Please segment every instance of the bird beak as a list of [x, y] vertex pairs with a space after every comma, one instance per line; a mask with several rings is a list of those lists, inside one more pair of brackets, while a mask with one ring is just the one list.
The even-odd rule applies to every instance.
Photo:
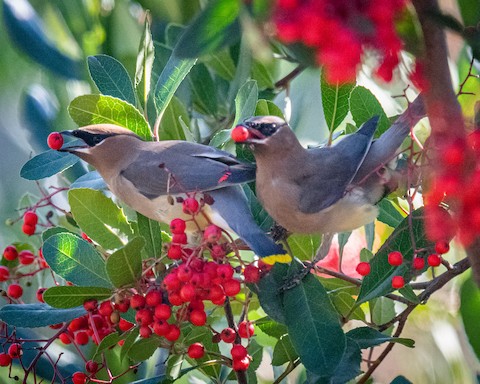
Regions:
[[78, 138], [74, 135], [73, 130], [66, 130], [68, 131], [64, 131], [60, 132], [62, 136], [69, 136], [74, 138], [75, 139], [67, 143], [58, 151], [62, 152], [67, 152], [71, 153], [78, 152], [84, 152], [87, 150], [86, 149], [90, 148], [83, 140]]
[[243, 144], [250, 144], [263, 143], [266, 138], [260, 131], [246, 124], [238, 124], [232, 132], [232, 138], [235, 142]]

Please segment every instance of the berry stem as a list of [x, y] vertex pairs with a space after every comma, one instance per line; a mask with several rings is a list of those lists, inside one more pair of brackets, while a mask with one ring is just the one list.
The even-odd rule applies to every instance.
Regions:
[[[230, 302], [230, 298], [228, 297], [227, 297], [224, 304], [224, 309], [227, 321], [228, 326], [236, 331], [237, 331], [237, 327], [235, 322], [233, 313]], [[236, 376], [237, 378], [237, 382], [240, 384], [248, 384], [247, 376], [246, 375], [246, 371], [241, 370], [243, 371], [235, 371]], [[235, 344], [240, 344], [240, 337], [237, 332], [237, 334], [235, 342]]]

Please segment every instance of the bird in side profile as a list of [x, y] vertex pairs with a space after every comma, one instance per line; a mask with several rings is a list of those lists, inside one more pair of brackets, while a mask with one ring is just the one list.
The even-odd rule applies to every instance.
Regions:
[[229, 153], [204, 145], [182, 141], [170, 141], [146, 142], [130, 130], [116, 125], [104, 124], [87, 126], [74, 130], [61, 132], [62, 135], [71, 136], [80, 139], [81, 145], [65, 145], [58, 150], [74, 154], [93, 166], [105, 181], [111, 192], [126, 204], [143, 215], [157, 221], [168, 223], [175, 218], [192, 219], [182, 209], [182, 200], [193, 196], [198, 201], [206, 202], [193, 224], [190, 220], [188, 229], [194, 230], [212, 223], [226, 230], [232, 230], [260, 257], [271, 257], [270, 261], [290, 261], [289, 257], [281, 246], [268, 237], [256, 223], [252, 215], [246, 198], [239, 184], [252, 181], [255, 177], [255, 165], [242, 162]]
[[422, 100], [418, 98], [377, 141], [373, 139], [379, 118], [373, 117], [362, 125], [358, 131], [345, 137], [335, 145], [310, 149], [303, 148], [294, 133], [283, 119], [275, 116], [257, 116], [245, 121], [231, 133], [234, 140], [251, 145], [257, 163], [256, 182], [257, 196], [267, 211], [275, 221], [290, 232], [299, 233], [327, 233], [349, 231], [373, 221], [378, 214], [377, 203], [387, 194], [396, 188], [396, 171], [389, 166], [405, 137], [410, 133], [410, 129], [424, 114]]

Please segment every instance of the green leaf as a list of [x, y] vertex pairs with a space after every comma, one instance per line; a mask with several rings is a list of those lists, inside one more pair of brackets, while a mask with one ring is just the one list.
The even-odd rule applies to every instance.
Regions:
[[[203, 344], [207, 353], [200, 359], [193, 360], [187, 357], [188, 360], [195, 365], [200, 365], [199, 370], [209, 377], [219, 377], [220, 373], [220, 369], [219, 365], [207, 366], [201, 366], [201, 364], [208, 361], [216, 358], [215, 354], [219, 354], [220, 352], [218, 343], [213, 343], [211, 330], [206, 327], [196, 327], [189, 325], [182, 327], [182, 334], [185, 336], [184, 341], [185, 345], [190, 345], [196, 342], [199, 342]], [[209, 356], [208, 352], [215, 353]]]
[[216, 51], [225, 46], [233, 44], [239, 40], [240, 36], [240, 26], [238, 21], [238, 17], [240, 9], [240, 2], [237, 0], [215, 0], [208, 3], [205, 8], [185, 31], [182, 35], [174, 51], [176, 56], [185, 58], [190, 57], [197, 57], [206, 53], [210, 53]]
[[346, 336], [351, 339], [355, 341], [361, 349], [364, 349], [374, 347], [386, 342], [393, 342], [401, 344], [410, 348], [414, 348], [414, 340], [405, 338], [401, 338], [391, 337], [380, 332], [379, 331], [369, 327], [359, 327], [347, 332]]
[[102, 339], [95, 352], [92, 358], [92, 360], [96, 360], [94, 359], [102, 352], [108, 349], [117, 345], [119, 341], [125, 339], [126, 335], [124, 334], [120, 335], [117, 333], [111, 333], [106, 336]]
[[261, 331], [268, 335], [277, 339], [280, 339], [280, 337], [288, 333], [287, 327], [283, 324], [278, 323], [274, 321], [268, 317], [264, 317], [256, 321], [255, 324]]
[[73, 120], [80, 126], [84, 126], [94, 124], [114, 124], [131, 130], [145, 140], [151, 140], [151, 131], [147, 122], [141, 113], [132, 105], [124, 101], [111, 96], [99, 95], [84, 95], [76, 98], [71, 102], [68, 108], [69, 113]]
[[334, 306], [342, 317], [352, 319], [358, 320], [365, 321], [365, 314], [361, 308], [357, 307], [351, 312], [355, 305], [355, 300], [350, 294], [345, 291], [340, 291], [330, 295], [330, 299], [331, 299]]
[[74, 165], [79, 161], [78, 157], [72, 154], [53, 150], [49, 150], [32, 158], [24, 164], [20, 172], [20, 176], [28, 180], [37, 180], [52, 176]]
[[109, 256], [106, 262], [106, 267], [107, 273], [114, 286], [118, 288], [133, 285], [138, 281], [142, 271], [142, 261], [141, 252], [145, 245], [145, 240], [141, 237], [135, 237], [126, 245]]
[[358, 128], [359, 126], [374, 116], [378, 116], [380, 117], [376, 133], [377, 136], [384, 132], [390, 125], [389, 121], [383, 109], [378, 101], [371, 91], [362, 86], [357, 86], [351, 91], [350, 98], [350, 111], [355, 122]]
[[120, 360], [122, 360], [127, 356], [130, 349], [133, 345], [137, 339], [139, 335], [139, 329], [138, 327], [134, 327], [129, 330], [129, 331], [124, 333], [123, 335], [126, 335], [125, 341], [120, 351]]
[[[413, 257], [413, 252], [412, 235], [415, 240], [415, 245], [417, 249], [427, 249], [433, 247], [433, 243], [429, 241], [426, 237], [424, 229], [424, 210], [421, 208], [412, 212], [411, 217], [406, 217], [398, 226], [378, 251], [374, 257], [370, 262], [371, 268], [370, 274], [364, 277], [359, 295], [356, 303], [359, 304], [377, 297], [385, 295], [394, 291], [391, 285], [392, 276], [398, 275], [403, 276], [407, 283], [412, 276], [411, 264]], [[399, 251], [403, 254], [404, 262], [400, 267], [393, 266], [388, 263], [388, 254], [392, 251]]]
[[283, 335], [276, 344], [273, 351], [272, 358], [272, 366], [279, 366], [289, 362], [293, 362], [298, 358], [298, 354], [297, 354], [289, 336], [290, 335]]
[[83, 175], [77, 179], [70, 185], [70, 189], [85, 188], [93, 189], [98, 190], [104, 190], [108, 189], [108, 188], [104, 180], [97, 171], [92, 171]]
[[147, 256], [147, 258], [156, 258], [160, 256], [162, 252], [162, 243], [161, 230], [159, 222], [148, 218], [144, 216], [137, 212], [137, 218], [138, 234], [144, 238], [145, 242], [144, 252]]
[[220, 51], [213, 54], [207, 55], [204, 59], [204, 61], [208, 67], [209, 67], [220, 77], [225, 80], [230, 81], [234, 78], [235, 72], [235, 64], [230, 54], [229, 50], [225, 49]]
[[79, 236], [78, 235], [63, 227], [57, 226], [55, 227], [53, 227], [49, 228], [42, 232], [42, 240], [43, 244], [47, 239], [56, 234], [64, 233], [68, 233]]
[[413, 384], [412, 382], [407, 379], [403, 376], [398, 376], [389, 384]]
[[184, 130], [180, 121], [180, 117], [181, 118], [185, 119], [188, 123], [189, 119], [188, 113], [183, 103], [179, 99], [174, 96], [171, 100], [164, 112], [159, 128], [159, 136], [160, 140], [185, 140], [186, 138]]
[[473, 280], [471, 276], [466, 280], [465, 280], [460, 289], [460, 311], [465, 331], [471, 346], [479, 359], [480, 357], [480, 328], [478, 325], [478, 315], [480, 312], [480, 290]]
[[[334, 373], [342, 358], [346, 347], [346, 339], [340, 324], [337, 313], [330, 301], [327, 292], [317, 279], [309, 273], [296, 287], [285, 291], [283, 300], [286, 323], [292, 343], [302, 362], [307, 370], [322, 376], [330, 376]], [[294, 273], [298, 273], [301, 267], [295, 264]]]
[[95, 299], [99, 302], [107, 299], [111, 297], [113, 293], [112, 289], [97, 287], [75, 286], [55, 286], [46, 290], [43, 295], [45, 302], [51, 306], [57, 308], [71, 308], [83, 305], [86, 300]]
[[361, 352], [359, 347], [357, 343], [353, 340], [347, 337], [347, 343], [346, 347], [345, 352], [340, 363], [337, 368], [331, 380], [331, 384], [343, 384], [348, 382], [354, 378], [361, 373], [360, 366], [362, 359]]
[[262, 361], [263, 351], [263, 347], [258, 344], [255, 339], [251, 339], [248, 346], [248, 353], [252, 358], [251, 364], [249, 366], [247, 371], [248, 383], [253, 384], [257, 384], [257, 371]]
[[53, 308], [46, 304], [8, 304], [3, 306], [0, 310], [0, 320], [10, 325], [25, 328], [34, 328], [47, 326], [69, 321], [87, 314], [86, 310], [82, 307], [67, 309], [59, 309]]
[[277, 322], [283, 324], [286, 322], [284, 310], [283, 295], [279, 293], [279, 289], [285, 282], [285, 277], [288, 271], [288, 266], [285, 264], [276, 263], [270, 272], [259, 281], [256, 286], [251, 286], [251, 288], [258, 296], [262, 308], [266, 313], [270, 317]]
[[343, 122], [349, 111], [349, 97], [353, 88], [353, 84], [338, 85], [333, 85], [326, 82], [324, 74], [322, 70], [321, 82], [322, 104], [325, 118], [329, 131], [332, 132]]
[[250, 80], [241, 86], [235, 99], [235, 119], [232, 128], [233, 128], [240, 122], [250, 117], [254, 116], [258, 99], [258, 88], [256, 80]]
[[42, 247], [42, 252], [48, 264], [53, 271], [60, 276], [76, 285], [86, 287], [99, 287], [112, 288], [112, 285], [107, 276], [103, 257], [98, 253], [90, 243], [73, 234], [65, 233], [61, 233], [49, 237]]
[[89, 56], [87, 60], [90, 74], [97, 87], [102, 94], [114, 97], [122, 100], [132, 105], [136, 104], [135, 94], [130, 77], [126, 69], [119, 61], [112, 57], [107, 55], [98, 55], [94, 56]]
[[321, 236], [319, 235], [293, 234], [288, 237], [287, 242], [291, 249], [294, 256], [301, 260], [311, 260], [316, 254], [321, 242]]
[[270, 230], [274, 223], [273, 219], [271, 218], [258, 200], [250, 186], [244, 183], [243, 188], [245, 194], [252, 214], [259, 227], [266, 232]]
[[156, 335], [153, 335], [148, 338], [137, 340], [131, 347], [128, 352], [128, 357], [135, 362], [139, 362], [144, 361], [151, 357], [156, 350], [160, 346], [161, 342], [160, 338]]
[[99, 191], [81, 188], [68, 191], [68, 198], [72, 213], [76, 222], [89, 237], [106, 249], [115, 249], [123, 246], [122, 234], [129, 236], [133, 234], [132, 229], [125, 216], [122, 209], [117, 206], [112, 200]]
[[260, 89], [272, 89], [275, 87], [274, 82], [272, 75], [269, 70], [262, 62], [258, 61], [253, 61], [252, 66], [252, 78], [257, 81]]
[[406, 284], [403, 288], [399, 289], [399, 293], [405, 298], [411, 302], [416, 304], [420, 304], [420, 300], [419, 299], [410, 285]]
[[270, 115], [277, 116], [283, 119], [285, 119], [283, 113], [279, 107], [271, 101], [269, 100], [261, 99], [259, 100], [258, 100], [254, 114], [256, 116], [263, 116]]
[[463, 23], [464, 21], [465, 26], [476, 26], [480, 21], [480, 4], [478, 1], [466, 0], [459, 0], [458, 3], [461, 12]]
[[374, 299], [369, 302], [371, 316], [372, 318], [372, 323], [380, 325], [385, 324], [392, 320], [396, 316], [395, 308], [395, 304], [393, 300], [386, 297], [381, 297]]
[[321, 283], [328, 292], [330, 294], [338, 292], [345, 292], [351, 295], [358, 295], [359, 289], [355, 284], [346, 281], [341, 279], [335, 278], [324, 278], [320, 277], [319, 279]]
[[138, 91], [139, 86], [142, 85], [140, 92], [143, 96], [143, 101], [146, 109], [147, 100], [151, 87], [152, 70], [155, 56], [154, 46], [147, 14], [145, 18], [143, 33], [140, 43], [136, 62], [135, 79], [135, 87]]
[[393, 228], [396, 228], [404, 218], [400, 212], [390, 200], [386, 199], [382, 199], [377, 205], [379, 208], [379, 214], [377, 218], [380, 221], [388, 225]]
[[188, 78], [192, 94], [194, 106], [199, 113], [210, 116], [217, 116], [217, 91], [212, 78], [208, 70], [204, 64], [199, 63], [193, 67]]
[[156, 110], [158, 116], [162, 116], [174, 94], [184, 79], [188, 74], [198, 59], [180, 59], [172, 53], [161, 73], [157, 81], [155, 88], [155, 98], [154, 96]]

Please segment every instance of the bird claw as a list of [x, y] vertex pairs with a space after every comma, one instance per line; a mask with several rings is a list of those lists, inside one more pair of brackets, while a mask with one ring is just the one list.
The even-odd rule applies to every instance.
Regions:
[[301, 281], [309, 274], [314, 267], [315, 264], [310, 262], [305, 262], [304, 268], [298, 272], [288, 278], [285, 283], [281, 286], [277, 290], [279, 294], [283, 293], [288, 290], [292, 289], [299, 285], [300, 285]]

